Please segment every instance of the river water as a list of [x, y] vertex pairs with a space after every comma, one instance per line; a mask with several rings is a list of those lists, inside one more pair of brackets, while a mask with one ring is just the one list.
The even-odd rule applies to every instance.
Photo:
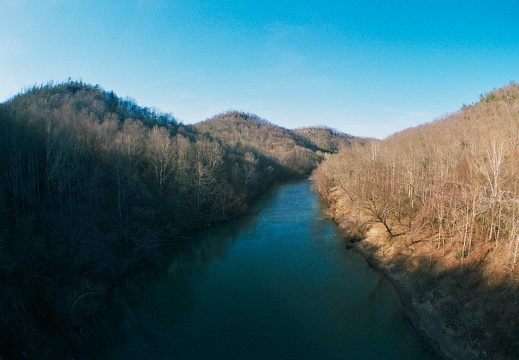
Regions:
[[230, 222], [192, 233], [172, 255], [167, 270], [142, 272], [133, 278], [128, 290], [120, 292], [111, 320], [99, 334], [105, 340], [98, 343], [96, 358], [111, 359], [412, 359], [432, 359], [421, 340], [414, 334], [403, 316], [403, 310], [397, 294], [388, 280], [380, 273], [370, 267], [361, 256], [354, 252], [345, 250], [340, 228], [323, 214], [324, 206], [311, 190], [309, 180], [276, 187], [257, 202], [247, 214]]

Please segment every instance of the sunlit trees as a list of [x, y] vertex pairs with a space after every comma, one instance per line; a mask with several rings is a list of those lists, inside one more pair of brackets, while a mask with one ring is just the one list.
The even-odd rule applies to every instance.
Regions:
[[[278, 178], [309, 174], [323, 158], [317, 146], [307, 138], [301, 136], [295, 132], [272, 124], [256, 115], [233, 111], [229, 111], [195, 125], [198, 130], [240, 150], [254, 155], [259, 160], [260, 155], [269, 158], [271, 167], [276, 171]], [[257, 166], [261, 166], [260, 160]]]
[[[517, 136], [519, 129], [519, 86], [513, 83], [484, 97], [479, 104], [462, 108], [459, 112], [437, 121], [398, 133], [383, 141], [341, 149], [338, 155], [329, 157], [313, 175], [321, 191], [329, 198], [330, 188], [335, 187], [358, 208], [359, 203], [374, 220], [382, 223], [389, 234], [395, 235], [394, 228], [398, 227], [401, 231], [420, 231], [435, 238], [438, 249], [451, 245], [458, 248], [463, 262], [464, 257], [469, 257], [475, 245], [482, 242], [493, 243], [497, 254], [499, 249], [506, 248], [511, 260], [503, 261], [515, 266], [517, 237], [517, 189], [518, 163], [512, 155], [519, 151]], [[402, 227], [407, 222], [407, 230]]]
[[164, 193], [164, 189], [166, 181], [174, 172], [176, 165], [176, 145], [173, 138], [171, 138], [166, 128], [155, 125], [148, 134], [147, 149], [148, 151], [149, 163], [151, 167], [159, 186], [161, 197]]
[[[517, 308], [512, 305], [517, 302], [519, 247], [519, 85], [512, 83], [483, 97], [477, 104], [465, 106], [459, 111], [430, 123], [402, 131], [382, 141], [375, 141], [359, 146], [344, 147], [335, 155], [329, 155], [313, 174], [315, 187], [329, 203], [331, 212], [345, 229], [347, 235], [360, 237], [385, 231], [389, 236], [380, 237], [370, 236], [365, 243], [359, 246], [387, 268], [395, 267], [396, 277], [402, 272], [409, 281], [404, 284], [413, 287], [412, 302], [418, 306], [440, 313], [448, 306], [456, 310], [445, 311], [446, 318], [429, 319], [444, 330], [454, 323], [455, 330], [448, 337], [467, 338], [467, 349], [488, 352], [488, 357], [509, 358], [515, 355], [519, 346], [516, 334], [517, 326]], [[373, 232], [351, 230], [373, 227], [373, 223], [378, 223]], [[490, 349], [500, 356], [491, 355]]]

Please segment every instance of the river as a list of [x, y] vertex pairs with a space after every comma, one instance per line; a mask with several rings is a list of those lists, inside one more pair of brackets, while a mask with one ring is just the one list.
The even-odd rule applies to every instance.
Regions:
[[399, 298], [391, 284], [382, 274], [370, 267], [359, 254], [345, 249], [340, 230], [323, 212], [325, 206], [311, 190], [310, 181], [301, 181], [275, 187], [260, 199], [245, 215], [226, 223], [192, 233], [173, 252], [167, 269], [160, 271], [143, 271], [132, 278], [127, 290], [120, 291], [112, 310], [111, 319], [103, 321], [94, 358], [111, 359], [371, 359], [433, 359], [405, 319]]

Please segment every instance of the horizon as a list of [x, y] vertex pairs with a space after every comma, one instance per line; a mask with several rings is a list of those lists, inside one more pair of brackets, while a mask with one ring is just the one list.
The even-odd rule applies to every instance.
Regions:
[[332, 1], [321, 4], [290, 1], [253, 3], [234, 0], [193, 3], [186, 1], [116, 1], [112, 2], [53, 0], [47, 2], [0, 0], [4, 20], [0, 25], [0, 101], [5, 101], [32, 86], [70, 79], [100, 86], [122, 98], [132, 98], [141, 106], [169, 113], [184, 124], [193, 124], [230, 110], [254, 114], [274, 124], [290, 129], [322, 125], [356, 136], [383, 138], [408, 128], [430, 122], [478, 101], [480, 96], [519, 79], [519, 26], [514, 17], [519, 11], [519, 3], [512, 1], [477, 1], [469, 3], [458, 1], [439, 1], [411, 4], [405, 1], [385, 2]]

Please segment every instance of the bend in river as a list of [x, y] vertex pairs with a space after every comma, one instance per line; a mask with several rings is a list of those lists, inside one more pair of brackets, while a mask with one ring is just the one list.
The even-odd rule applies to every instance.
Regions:
[[382, 274], [371, 268], [358, 253], [345, 250], [340, 228], [323, 214], [324, 206], [311, 190], [309, 180], [276, 187], [258, 201], [248, 214], [223, 224], [192, 233], [190, 239], [174, 250], [167, 271], [143, 271], [131, 280], [131, 291], [120, 291], [110, 319], [103, 322], [94, 357], [108, 359], [398, 359], [432, 359], [424, 345], [405, 320], [399, 297], [390, 283]]

